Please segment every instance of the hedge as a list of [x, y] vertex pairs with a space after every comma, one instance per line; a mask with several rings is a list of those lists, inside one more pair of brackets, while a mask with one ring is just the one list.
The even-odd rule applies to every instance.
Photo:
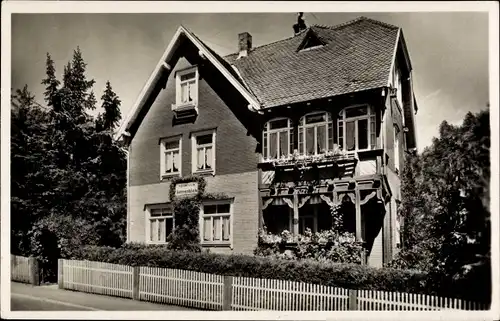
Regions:
[[120, 248], [89, 246], [83, 248], [73, 255], [73, 259], [105, 262], [133, 266], [145, 266], [189, 270], [214, 274], [271, 279], [290, 280], [354, 289], [380, 290], [421, 293], [427, 293], [425, 285], [426, 275], [415, 271], [377, 268], [355, 264], [341, 264], [321, 262], [309, 260], [284, 260], [273, 258], [242, 255], [237, 254], [229, 255], [211, 253], [205, 252], [197, 253], [185, 251], [171, 251], [164, 246], [156, 245], [146, 246], [138, 244], [128, 244]]

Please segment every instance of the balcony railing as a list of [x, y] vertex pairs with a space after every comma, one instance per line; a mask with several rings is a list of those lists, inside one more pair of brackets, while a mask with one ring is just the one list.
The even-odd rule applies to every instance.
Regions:
[[[361, 151], [353, 153], [347, 153], [339, 151], [326, 153], [321, 155], [308, 156], [295, 154], [288, 157], [283, 157], [278, 159], [264, 160], [257, 165], [262, 171], [261, 184], [265, 185], [271, 184], [279, 174], [279, 180], [283, 180], [292, 179], [294, 172], [318, 168], [318, 169], [325, 168], [318, 173], [320, 179], [336, 178], [359, 177], [363, 176], [365, 177], [382, 174], [384, 173], [383, 164], [383, 149], [373, 150]], [[332, 172], [329, 168], [336, 169]]]
[[265, 171], [268, 170], [284, 170], [296, 168], [308, 168], [325, 165], [346, 163], [347, 162], [352, 162], [357, 160], [357, 155], [350, 153], [346, 153], [339, 149], [335, 149], [335, 150], [316, 155], [306, 155], [300, 154], [296, 151], [291, 155], [273, 159], [262, 160], [257, 167]]

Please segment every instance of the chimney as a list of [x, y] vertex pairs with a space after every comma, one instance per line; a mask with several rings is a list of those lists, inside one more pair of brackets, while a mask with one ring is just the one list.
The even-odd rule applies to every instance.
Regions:
[[238, 35], [238, 44], [239, 54], [238, 58], [245, 57], [247, 56], [252, 47], [252, 36], [247, 32], [243, 32]]
[[303, 12], [299, 12], [297, 15], [297, 23], [293, 25], [294, 33], [294, 35], [296, 35], [307, 28], [305, 21], [303, 17]]

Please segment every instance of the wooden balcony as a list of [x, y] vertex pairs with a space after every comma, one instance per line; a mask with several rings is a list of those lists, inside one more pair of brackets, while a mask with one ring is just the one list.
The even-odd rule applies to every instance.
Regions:
[[261, 185], [269, 185], [278, 182], [282, 182], [302, 180], [341, 180], [346, 179], [377, 176], [383, 173], [383, 149], [378, 149], [342, 155], [307, 157], [299, 157], [262, 162], [258, 164], [258, 168], [262, 170]]

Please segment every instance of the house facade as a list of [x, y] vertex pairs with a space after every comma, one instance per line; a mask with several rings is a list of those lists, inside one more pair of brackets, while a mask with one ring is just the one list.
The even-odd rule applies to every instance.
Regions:
[[201, 204], [199, 226], [201, 244], [214, 252], [251, 254], [257, 245], [258, 228], [264, 228], [273, 234], [285, 230], [301, 235], [307, 228], [314, 232], [329, 229], [332, 224], [331, 206], [337, 206], [344, 214], [344, 228], [365, 245], [365, 263], [379, 267], [392, 258], [400, 241], [397, 209], [400, 198], [400, 171], [404, 164], [405, 153], [416, 147], [415, 126], [416, 101], [413, 93], [411, 64], [401, 28], [362, 17], [337, 26], [294, 26], [296, 32], [292, 37], [258, 47], [252, 47], [252, 36], [246, 32], [238, 35], [238, 52], [222, 58], [185, 27], [179, 28], [146, 84], [121, 129], [120, 133], [128, 146], [128, 173], [127, 236], [129, 242], [164, 243], [175, 226], [169, 195], [172, 178], [201, 174], [206, 180], [206, 191], [227, 195], [227, 199], [207, 200]]

